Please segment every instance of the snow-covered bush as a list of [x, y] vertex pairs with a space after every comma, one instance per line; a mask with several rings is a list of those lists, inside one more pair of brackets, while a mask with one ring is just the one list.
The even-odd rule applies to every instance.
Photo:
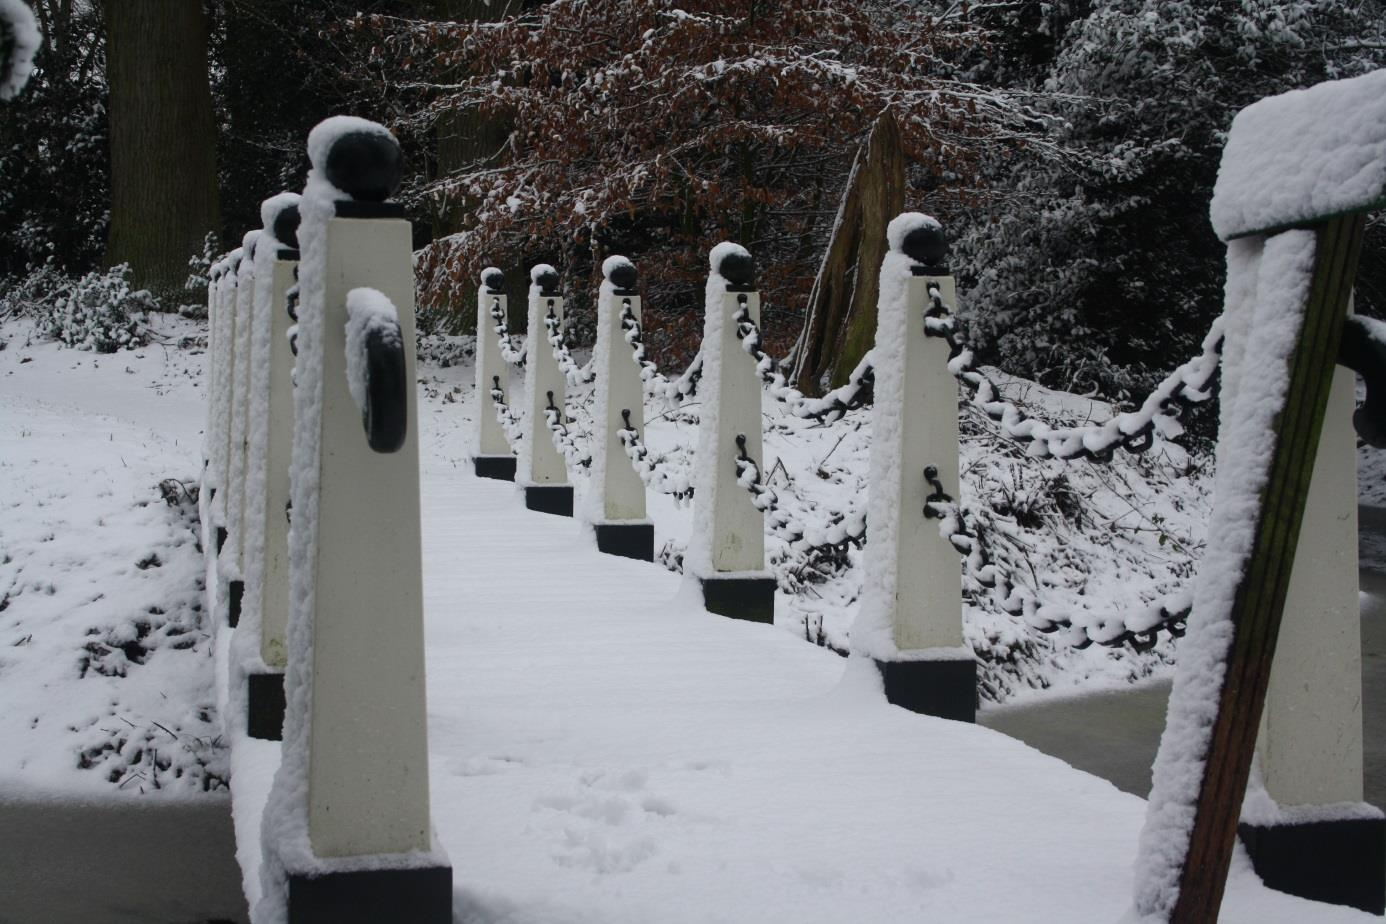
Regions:
[[159, 309], [158, 301], [146, 290], [133, 290], [129, 282], [129, 267], [123, 264], [106, 270], [92, 272], [76, 278], [67, 276], [50, 261], [14, 283], [0, 289], [0, 317], [15, 315], [33, 317], [38, 335], [81, 349], [105, 354], [146, 344], [143, 324], [146, 312]]

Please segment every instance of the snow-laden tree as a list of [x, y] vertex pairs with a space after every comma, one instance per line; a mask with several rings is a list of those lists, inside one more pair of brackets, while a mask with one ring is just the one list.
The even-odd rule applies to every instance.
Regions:
[[[847, 4], [826, 0], [655, 2], [644, 0], [562, 0], [498, 23], [450, 23], [371, 19], [362, 28], [382, 31], [377, 59], [392, 88], [415, 92], [418, 115], [400, 121], [401, 132], [426, 128], [447, 113], [479, 107], [514, 126], [506, 142], [460, 168], [415, 187], [415, 202], [468, 201], [475, 210], [466, 229], [436, 241], [420, 255], [423, 304], [462, 308], [482, 266], [519, 265], [542, 258], [576, 270], [581, 289], [591, 288], [582, 275], [615, 251], [636, 258], [645, 274], [652, 309], [688, 309], [682, 330], [690, 334], [708, 247], [722, 238], [739, 241], [755, 253], [770, 307], [767, 323], [781, 348], [794, 336], [853, 155], [878, 115], [889, 107], [900, 124], [904, 148], [928, 187], [956, 190], [966, 186], [983, 150], [1034, 136], [1041, 123], [1010, 97], [958, 79], [958, 64], [978, 41], [975, 27], [961, 21], [935, 22], [914, 3], [878, 0]], [[937, 210], [950, 199], [932, 190], [921, 204]]]
[[[974, 222], [960, 249], [971, 286], [971, 338], [1004, 368], [1071, 390], [1097, 389], [1114, 396], [1140, 390], [1191, 352], [1221, 304], [1223, 251], [1208, 226], [1207, 209], [1225, 132], [1238, 109], [1261, 97], [1382, 66], [1382, 4], [1333, 0], [1107, 0], [1090, 4], [1055, 4], [1033, 33], [1017, 29], [1018, 17], [1040, 15], [1034, 10], [1005, 12], [999, 35], [1031, 50], [1030, 58], [1001, 45], [1004, 78], [1031, 80], [1063, 121], [1055, 142], [1089, 154], [1082, 162], [1011, 161], [989, 172], [993, 205]], [[1054, 37], [1052, 64], [1042, 64], [1046, 35]], [[1009, 8], [1051, 5], [1005, 4]]]

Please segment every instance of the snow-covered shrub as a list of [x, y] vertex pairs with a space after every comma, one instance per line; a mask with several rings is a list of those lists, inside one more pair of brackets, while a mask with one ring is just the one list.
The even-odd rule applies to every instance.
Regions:
[[192, 318], [204, 318], [208, 315], [205, 298], [212, 264], [217, 260], [220, 252], [217, 232], [209, 232], [204, 239], [202, 251], [188, 259], [189, 274], [184, 286], [189, 300], [178, 307], [178, 314]]
[[[18, 295], [8, 292], [0, 297], [0, 309], [8, 302], [16, 304], [19, 313], [34, 316], [39, 334], [77, 348], [103, 353], [141, 346], [146, 343], [143, 325], [146, 312], [159, 309], [157, 301], [148, 291], [132, 289], [129, 282], [129, 267], [123, 264], [101, 271], [94, 271], [75, 279], [66, 276], [48, 264], [31, 274], [16, 287]], [[16, 298], [26, 299], [15, 303]]]

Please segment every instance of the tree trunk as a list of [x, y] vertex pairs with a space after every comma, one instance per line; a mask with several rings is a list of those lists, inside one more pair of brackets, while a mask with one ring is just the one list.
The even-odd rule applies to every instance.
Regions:
[[796, 387], [807, 394], [820, 394], [825, 375], [829, 388], [845, 384], [852, 370], [870, 348], [875, 332], [880, 266], [886, 251], [885, 226], [903, 209], [905, 197], [905, 161], [898, 124], [889, 109], [878, 118], [867, 141], [854, 160], [824, 258], [809, 297], [806, 322], [794, 351], [795, 360], [791, 378]]
[[202, 4], [186, 0], [123, 0], [105, 5], [112, 201], [106, 260], [108, 264], [129, 263], [135, 283], [174, 303], [193, 296], [184, 291], [190, 255], [201, 253], [206, 234], [219, 228], [215, 133], [207, 64], [207, 29]]

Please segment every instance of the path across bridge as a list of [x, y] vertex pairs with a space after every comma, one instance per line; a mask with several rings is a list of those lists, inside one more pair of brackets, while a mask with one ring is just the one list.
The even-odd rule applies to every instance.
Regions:
[[[708, 614], [680, 577], [638, 561], [602, 555], [574, 522], [525, 510], [511, 484], [475, 479], [470, 471], [425, 452], [423, 531], [433, 821], [455, 869], [455, 915], [467, 921], [758, 921], [773, 917], [809, 921], [933, 919], [995, 921], [1115, 921], [1128, 908], [1136, 838], [1145, 802], [994, 731], [905, 712], [882, 701], [876, 674], [773, 627]], [[1247, 866], [1238, 866], [1229, 884], [1224, 921], [1365, 920], [1358, 912], [1303, 902], [1264, 888]], [[258, 839], [256, 798], [263, 798], [273, 744], [254, 742], [258, 757], [240, 761], [233, 782], [243, 862]], [[246, 887], [259, 890], [252, 867]]]

